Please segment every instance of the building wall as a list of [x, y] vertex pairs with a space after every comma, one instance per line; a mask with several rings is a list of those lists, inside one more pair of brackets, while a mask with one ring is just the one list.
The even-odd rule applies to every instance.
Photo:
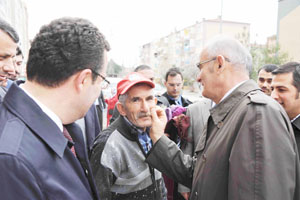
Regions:
[[[163, 79], [167, 70], [172, 67], [177, 67], [181, 68], [185, 77], [194, 78], [197, 70], [195, 66], [199, 59], [200, 54], [203, 47], [208, 40], [217, 35], [220, 34], [220, 19], [212, 20], [207, 20], [203, 19], [202, 21], [178, 31], [175, 31], [166, 36], [151, 42], [142, 46], [140, 52], [140, 63], [149, 65], [149, 66], [153, 67], [158, 77]], [[249, 34], [250, 24], [237, 22], [223, 21], [222, 24], [222, 33], [240, 40], [244, 44], [249, 47], [250, 39]]]
[[300, 5], [299, 5], [294, 8], [294, 9], [290, 10], [287, 14], [282, 17], [279, 22], [278, 37], [278, 41], [283, 52], [287, 52], [289, 56], [293, 61], [297, 61], [300, 62], [300, 25], [299, 27], [300, 19]]

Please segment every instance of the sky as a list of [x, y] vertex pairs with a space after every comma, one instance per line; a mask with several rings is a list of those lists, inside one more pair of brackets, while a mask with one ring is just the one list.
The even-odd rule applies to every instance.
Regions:
[[241, 22], [250, 23], [250, 42], [255, 42], [261, 44], [265, 43], [267, 37], [276, 34], [277, 28], [277, 20], [278, 0], [46, 0], [23, 0], [27, 3], [29, 23], [29, 36], [31, 40], [38, 32], [42, 25], [47, 24], [54, 19], [67, 16], [74, 17], [79, 17], [88, 19], [98, 27], [100, 31], [104, 34], [110, 44], [112, 49], [109, 53], [109, 57], [119, 64], [128, 67], [134, 67], [139, 64], [139, 51], [142, 45], [168, 35], [175, 30], [180, 30], [188, 26], [190, 26], [203, 19], [215, 19], [222, 14], [223, 20], [236, 21]]

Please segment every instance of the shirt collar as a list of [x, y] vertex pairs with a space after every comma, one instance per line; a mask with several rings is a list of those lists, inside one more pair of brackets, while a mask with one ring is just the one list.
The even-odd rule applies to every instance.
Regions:
[[296, 117], [291, 120], [291, 123], [293, 123], [300, 115], [299, 113]]
[[228, 96], [228, 98], [224, 98], [224, 100], [211, 109], [210, 108], [210, 113], [215, 125], [216, 125], [223, 120], [234, 106], [237, 105], [240, 100], [246, 95], [251, 92], [256, 90], [260, 90], [260, 89], [256, 83], [252, 80], [248, 80], [239, 85], [239, 87], [235, 88]]
[[[219, 103], [220, 103], [228, 96], [238, 87], [242, 84], [248, 80], [244, 80], [246, 81], [243, 81], [239, 83], [229, 90], [222, 98]], [[216, 104], [214, 101], [212, 104], [212, 109]]]
[[138, 132], [138, 134], [144, 134], [146, 132], [148, 133], [149, 132], [149, 128], [146, 128], [146, 131], [143, 131], [142, 129], [136, 126], [128, 120], [128, 118], [124, 116], [125, 122], [132, 128]]
[[20, 88], [36, 103], [49, 118], [54, 121], [57, 126], [58, 126], [61, 131], [62, 133], [63, 131], [63, 127], [62, 122], [58, 116], [46, 106], [41, 102], [33, 96], [31, 95], [29, 91], [28, 91], [20, 85]]

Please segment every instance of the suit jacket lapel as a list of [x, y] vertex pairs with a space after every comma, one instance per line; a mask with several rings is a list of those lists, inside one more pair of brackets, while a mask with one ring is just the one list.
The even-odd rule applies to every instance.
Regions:
[[[95, 197], [99, 198], [95, 183], [93, 178], [91, 169], [88, 157], [87, 149], [85, 147], [84, 141], [81, 129], [77, 124], [73, 123], [72, 124], [66, 125], [66, 127], [68, 130], [74, 142], [74, 145], [77, 157], [83, 169], [86, 174], [85, 174], [88, 179], [88, 183], [86, 183], [86, 186], [93, 195]], [[92, 192], [91, 190], [92, 188]]]

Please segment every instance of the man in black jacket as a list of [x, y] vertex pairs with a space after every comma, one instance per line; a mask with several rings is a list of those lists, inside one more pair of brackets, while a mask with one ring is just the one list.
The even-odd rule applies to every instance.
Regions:
[[300, 90], [300, 63], [296, 62], [290, 62], [280, 66], [278, 69], [277, 69], [272, 72], [273, 76], [273, 80], [271, 85], [272, 91], [271, 95], [277, 102], [281, 104], [287, 113], [291, 121], [294, 132], [297, 145], [299, 152], [300, 146]]
[[170, 104], [165, 106], [176, 105], [180, 105], [184, 107], [185, 107], [192, 103], [191, 101], [187, 99], [182, 97], [183, 81], [183, 76], [179, 69], [177, 68], [170, 68], [167, 72], [165, 78], [165, 85], [167, 89], [167, 91], [161, 96], [164, 96], [168, 101], [169, 103]]

